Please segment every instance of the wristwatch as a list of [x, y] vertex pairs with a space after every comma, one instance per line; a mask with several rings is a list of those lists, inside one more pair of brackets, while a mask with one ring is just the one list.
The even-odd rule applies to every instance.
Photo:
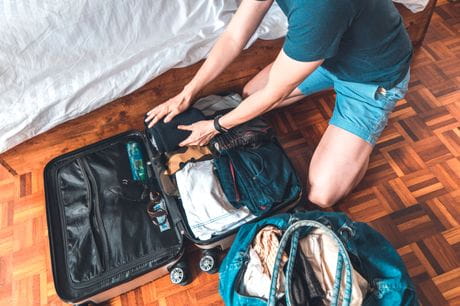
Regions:
[[225, 128], [220, 125], [219, 120], [223, 115], [217, 115], [214, 119], [214, 128], [220, 133], [224, 133], [228, 132], [228, 129]]

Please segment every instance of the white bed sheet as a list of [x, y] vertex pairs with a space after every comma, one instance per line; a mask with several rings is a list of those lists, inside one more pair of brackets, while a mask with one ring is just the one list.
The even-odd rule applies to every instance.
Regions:
[[412, 13], [417, 13], [423, 11], [427, 6], [429, 2], [429, 0], [393, 0], [393, 2], [400, 3], [402, 4], [410, 10], [411, 10]]
[[[238, 0], [211, 0], [201, 1], [179, 0], [132, 1], [86, 0], [0, 0], [0, 153], [63, 122], [84, 114], [137, 89], [150, 80], [171, 68], [190, 65], [205, 57], [237, 8]], [[282, 37], [286, 31], [286, 19], [276, 5], [269, 12], [251, 42], [257, 38], [272, 39]]]

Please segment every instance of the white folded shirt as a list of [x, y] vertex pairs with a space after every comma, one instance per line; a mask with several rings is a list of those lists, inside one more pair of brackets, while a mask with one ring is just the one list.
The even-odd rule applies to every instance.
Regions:
[[179, 191], [189, 227], [190, 227], [195, 237], [201, 240], [208, 240], [214, 235], [222, 234], [243, 224], [255, 218], [246, 207], [236, 209], [229, 203], [223, 191], [219, 181], [213, 171], [213, 160], [208, 160], [194, 163], [188, 163], [180, 170], [175, 174]]

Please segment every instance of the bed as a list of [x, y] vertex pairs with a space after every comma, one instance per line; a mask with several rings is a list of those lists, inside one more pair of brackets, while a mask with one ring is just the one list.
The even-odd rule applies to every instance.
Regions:
[[[163, 0], [113, 1], [106, 0], [94, 1], [82, 0], [38, 1], [21, 0], [17, 1], [0, 1], [0, 82], [0, 153], [61, 123], [91, 111], [121, 96], [128, 94], [169, 69], [193, 64], [206, 56], [216, 39], [223, 30], [238, 6], [238, 0], [180, 1]], [[279, 8], [274, 5], [248, 45], [258, 38], [274, 39], [284, 36], [286, 29], [286, 20]]]

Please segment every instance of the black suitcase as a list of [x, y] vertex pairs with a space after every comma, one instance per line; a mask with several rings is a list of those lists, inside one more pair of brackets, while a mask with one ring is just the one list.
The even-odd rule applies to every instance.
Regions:
[[[186, 222], [179, 198], [167, 195], [164, 191], [164, 185], [168, 184], [160, 174], [163, 168], [163, 156], [155, 153], [144, 132], [131, 131], [117, 135], [55, 158], [46, 165], [44, 173], [47, 217], [54, 284], [59, 297], [69, 303], [78, 304], [87, 302], [100, 303], [169, 273], [173, 283], [186, 284], [189, 278], [186, 266], [181, 259], [184, 252], [184, 238], [205, 250], [200, 261], [201, 270], [211, 273], [217, 271], [215, 249], [223, 250], [229, 247], [238, 228], [232, 230], [206, 241], [200, 241], [193, 236]], [[132, 141], [139, 143], [145, 160], [149, 177], [149, 187], [160, 190], [166, 202], [166, 216], [171, 228], [163, 232], [153, 224], [143, 204], [118, 192], [132, 175], [129, 159], [125, 144]], [[301, 193], [296, 201], [279, 205], [270, 214], [287, 210], [295, 206], [301, 197]], [[258, 216], [253, 222], [263, 218]]]

